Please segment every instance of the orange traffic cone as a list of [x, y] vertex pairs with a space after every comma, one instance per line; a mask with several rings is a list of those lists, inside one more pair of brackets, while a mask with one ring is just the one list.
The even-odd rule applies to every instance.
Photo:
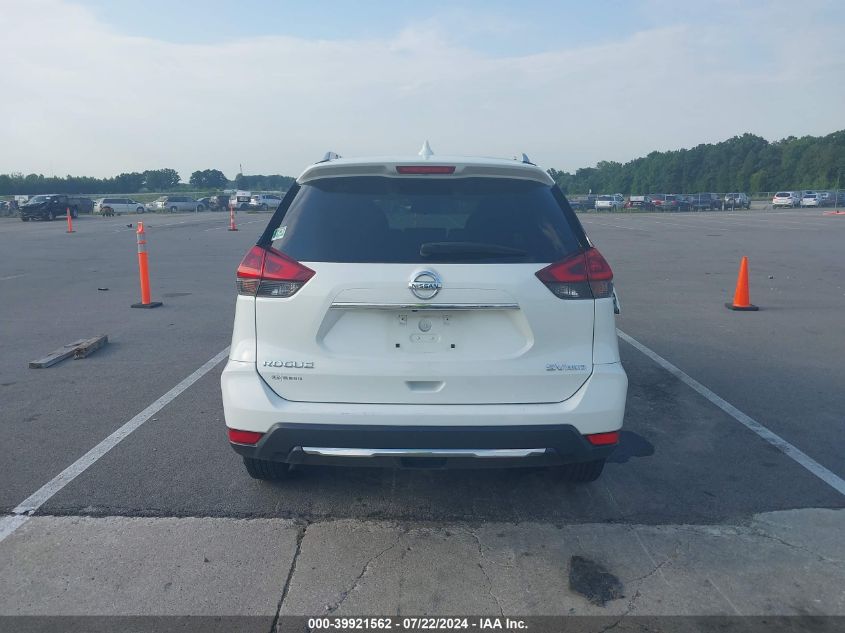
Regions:
[[748, 258], [744, 255], [741, 260], [737, 282], [734, 296], [733, 303], [725, 303], [726, 307], [735, 311], [758, 311], [758, 307], [750, 303], [748, 273]]

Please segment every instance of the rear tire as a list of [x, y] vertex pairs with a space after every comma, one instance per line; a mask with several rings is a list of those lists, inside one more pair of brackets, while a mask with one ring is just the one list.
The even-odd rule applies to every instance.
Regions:
[[140, 206], [136, 208], [136, 213], [141, 214], [145, 212], [145, 208]]
[[602, 473], [606, 460], [600, 459], [587, 462], [567, 464], [559, 468], [562, 479], [572, 483], [587, 483], [595, 481], [599, 478]]
[[21, 220], [24, 222], [28, 222], [30, 219], [30, 218], [25, 216], [21, 216]]
[[242, 458], [247, 472], [253, 479], [264, 480], [283, 480], [288, 478], [290, 471], [290, 466], [286, 463], [257, 459], [243, 456]]

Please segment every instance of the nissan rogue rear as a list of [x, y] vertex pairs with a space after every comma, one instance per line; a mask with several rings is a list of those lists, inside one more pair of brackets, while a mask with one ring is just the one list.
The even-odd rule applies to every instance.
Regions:
[[614, 315], [616, 303], [611, 267], [589, 240], [561, 191], [546, 172], [526, 160], [436, 157], [425, 151], [412, 158], [342, 159], [331, 154], [302, 173], [238, 268], [236, 310], [230, 356], [221, 379], [225, 418], [230, 444], [242, 457], [248, 474], [259, 479], [284, 479], [293, 463], [432, 468], [498, 466], [554, 466], [573, 482], [595, 481], [619, 440], [628, 382], [620, 362]]

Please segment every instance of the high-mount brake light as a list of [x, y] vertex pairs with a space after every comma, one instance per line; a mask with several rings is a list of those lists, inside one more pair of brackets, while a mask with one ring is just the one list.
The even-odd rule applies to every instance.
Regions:
[[271, 248], [265, 248], [256, 245], [250, 249], [237, 269], [237, 283], [238, 293], [242, 295], [264, 297], [276, 297], [285, 298], [293, 295], [316, 273], [296, 261]]
[[590, 248], [585, 251], [573, 255], [561, 261], [546, 267], [535, 274], [549, 289], [557, 297], [563, 299], [594, 299], [609, 298], [613, 296], [613, 273], [608, 263], [596, 248]]
[[411, 175], [415, 174], [419, 175], [426, 174], [454, 174], [456, 167], [454, 166], [432, 165], [406, 165], [404, 166], [397, 166], [396, 169], [397, 173], [405, 175]]

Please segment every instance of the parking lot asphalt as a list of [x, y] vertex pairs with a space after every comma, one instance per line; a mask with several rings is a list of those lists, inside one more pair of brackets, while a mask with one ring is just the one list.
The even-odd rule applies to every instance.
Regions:
[[[426, 538], [413, 530], [489, 530], [506, 533], [525, 525], [524, 550], [538, 554], [550, 537], [546, 530], [616, 524], [623, 530], [692, 525], [748, 528], [773, 512], [833, 512], [827, 523], [839, 528], [845, 496], [624, 341], [620, 350], [631, 382], [622, 444], [598, 483], [570, 486], [543, 470], [461, 471], [400, 471], [305, 467], [289, 482], [274, 485], [250, 480], [225, 440], [218, 379], [223, 364], [208, 372], [39, 508], [40, 516], [0, 545], [15, 574], [27, 576], [25, 551], [56, 526], [35, 522], [72, 520], [73, 529], [99, 531], [97, 521], [278, 519], [285, 534], [298, 530], [296, 551], [312, 537], [336, 543], [387, 530], [372, 546], [376, 555], [382, 540], [410, 533], [408, 548], [425, 548]], [[0, 513], [6, 513], [229, 344], [236, 265], [267, 222], [267, 214], [238, 214], [239, 232], [228, 232], [223, 214], [79, 218], [75, 234], [66, 234], [64, 222], [36, 223], [0, 219], [0, 325], [0, 443]], [[581, 214], [586, 231], [612, 265], [623, 309], [617, 326], [842, 479], [845, 475], [843, 409], [845, 262], [842, 257], [845, 218], [825, 216], [818, 210], [661, 214]], [[274, 588], [294, 591], [289, 613], [323, 608], [307, 598], [330, 566], [316, 562], [307, 574], [295, 561], [273, 575]], [[26, 363], [74, 340], [105, 333], [110, 345], [87, 358], [40, 370], [29, 369]], [[134, 224], [140, 219], [148, 226], [153, 299], [165, 302], [156, 310], [129, 309], [139, 299]], [[727, 309], [742, 254], [750, 257], [752, 301], [761, 311], [740, 314]], [[826, 522], [797, 520], [789, 543], [827, 542], [812, 527]], [[626, 572], [634, 579], [664, 545], [643, 548], [649, 560], [631, 563]], [[834, 577], [843, 578], [841, 543], [828, 552]], [[717, 597], [716, 612], [750, 612]], [[845, 605], [832, 599], [815, 612], [845, 612]], [[0, 602], [0, 613], [24, 612], [8, 602]], [[767, 612], [764, 603], [749, 598], [752, 612]], [[531, 601], [513, 599], [512, 610], [528, 609]], [[366, 550], [360, 554], [368, 574], [373, 560]], [[130, 604], [122, 612], [156, 613]], [[764, 574], [766, 560], [748, 563]], [[383, 570], [389, 578], [404, 558]], [[621, 554], [604, 562], [624, 566]], [[675, 599], [676, 612], [692, 612]], [[413, 608], [437, 608], [418, 600]]]

